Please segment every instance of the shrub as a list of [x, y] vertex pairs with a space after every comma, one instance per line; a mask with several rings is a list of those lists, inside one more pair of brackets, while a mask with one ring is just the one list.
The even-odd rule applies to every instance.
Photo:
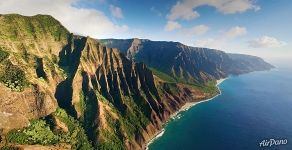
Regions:
[[9, 54], [8, 52], [4, 51], [3, 50], [0, 46], [0, 63], [7, 58], [8, 58]]
[[50, 129], [46, 122], [42, 120], [33, 120], [29, 126], [29, 127], [26, 128], [21, 130], [13, 130], [8, 133], [7, 137], [8, 141], [12, 143], [27, 144], [40, 144], [45, 145], [54, 144], [58, 142], [58, 138]]
[[4, 147], [0, 147], [0, 150], [18, 150], [20, 149], [12, 146], [2, 146]]
[[1, 72], [0, 73], [0, 82], [4, 83], [5, 85], [6, 86], [10, 88], [14, 91], [21, 91], [25, 88], [24, 87], [28, 85], [28, 83], [25, 76], [25, 72], [18, 67], [14, 65], [10, 62], [5, 62], [4, 67], [3, 66], [4, 70]]
[[8, 141], [8, 142], [12, 143], [23, 144], [30, 144], [28, 145], [35, 144], [48, 145], [52, 145], [60, 143], [67, 143], [71, 145], [73, 149], [90, 150], [94, 149], [93, 148], [87, 137], [84, 130], [78, 121], [74, 119], [74, 118], [70, 116], [62, 109], [58, 108], [50, 117], [56, 117], [66, 124], [68, 126], [69, 132], [65, 132], [57, 130], [53, 130], [49, 127], [53, 127], [55, 126], [54, 122], [48, 119], [47, 120], [47, 121], [43, 119], [33, 120], [31, 121], [29, 126], [23, 129], [19, 130], [13, 130], [8, 133], [6, 137]]

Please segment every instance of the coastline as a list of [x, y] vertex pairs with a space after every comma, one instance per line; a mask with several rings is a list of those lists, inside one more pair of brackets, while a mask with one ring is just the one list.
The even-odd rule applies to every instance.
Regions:
[[[220, 95], [221, 95], [221, 91], [219, 87], [217, 87], [227, 79], [229, 78], [224, 78], [222, 79], [217, 80], [216, 86], [219, 90], [219, 94], [216, 95], [210, 98], [196, 102], [188, 102], [182, 106], [179, 110], [172, 114], [169, 119], [165, 124], [166, 124], [172, 119], [177, 119], [174, 117], [178, 116], [179, 113], [186, 111], [192, 107], [198, 104], [209, 101], [215, 98]], [[153, 138], [146, 143], [146, 150], [148, 150], [148, 146], [154, 142], [155, 140], [159, 138], [164, 134], [165, 130], [163, 127], [161, 130], [157, 132]]]

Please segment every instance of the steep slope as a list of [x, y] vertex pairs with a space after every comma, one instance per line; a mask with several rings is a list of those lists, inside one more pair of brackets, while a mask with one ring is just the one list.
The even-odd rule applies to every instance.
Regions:
[[[62, 70], [50, 60], [57, 57], [59, 52], [55, 50], [61, 49], [65, 45], [68, 31], [57, 21], [49, 16], [35, 16], [30, 18], [17, 15], [0, 15], [0, 56], [2, 57], [0, 63], [0, 104], [1, 102], [0, 111], [0, 128], [14, 128], [21, 127], [27, 124], [30, 119], [45, 116], [56, 110], [57, 103], [54, 97], [56, 86], [64, 77], [62, 75]], [[45, 75], [40, 75], [44, 70], [48, 70]]]
[[275, 67], [269, 64], [264, 61], [259, 57], [249, 55], [239, 54], [228, 54], [228, 55], [233, 61], [236, 67], [240, 69], [238, 72], [234, 72], [234, 74], [245, 73], [251, 72], [255, 70], [255, 71], [259, 71], [268, 70], [272, 68], [274, 68]]
[[[143, 147], [143, 143], [149, 139], [162, 125], [169, 117], [172, 113], [178, 110], [182, 105], [188, 101], [193, 101], [212, 96], [217, 93], [208, 93], [182, 85], [164, 83], [158, 79], [155, 80], [150, 70], [142, 63], [135, 63], [129, 60], [116, 49], [108, 48], [104, 47], [95, 40], [90, 38], [83, 38], [79, 39], [75, 39], [74, 43], [79, 43], [78, 40], [84, 41], [82, 46], [80, 46], [81, 50], [77, 50], [79, 46], [68, 46], [69, 49], [63, 49], [69, 58], [78, 56], [76, 60], [70, 60], [66, 62], [61, 62], [63, 68], [69, 68], [71, 77], [57, 88], [56, 96], [59, 101], [60, 106], [64, 108], [70, 108], [72, 103], [75, 111], [70, 113], [77, 117], [85, 124], [85, 128], [88, 132], [89, 137], [94, 141], [98, 141], [101, 143], [94, 143], [101, 148], [128, 148], [135, 149]], [[70, 95], [64, 95], [65, 91], [72, 87]], [[76, 62], [76, 66], [72, 67], [72, 62]], [[71, 103], [67, 102], [69, 98], [73, 101]], [[74, 55], [74, 51], [81, 53]], [[72, 50], [72, 47], [78, 47], [76, 49]], [[115, 131], [117, 135], [111, 134]], [[91, 132], [96, 130], [96, 133]], [[62, 100], [66, 100], [64, 103]]]
[[[214, 96], [218, 93], [214, 80], [209, 82], [209, 86], [192, 86], [166, 82], [153, 75], [151, 70], [143, 63], [136, 63], [131, 60], [114, 48], [107, 48], [94, 39], [70, 34], [60, 23], [50, 16], [40, 15], [29, 17], [14, 14], [0, 16], [0, 50], [0, 88], [1, 93], [0, 98], [1, 135], [6, 140], [1, 140], [0, 146], [19, 146], [24, 147], [28, 144], [54, 145], [59, 149], [145, 149], [145, 142], [152, 138], [158, 130], [162, 128], [163, 123], [168, 120], [171, 114], [178, 110], [186, 103], [200, 100]], [[16, 118], [18, 123], [13, 123]], [[137, 52], [133, 50], [131, 54]]]
[[170, 75], [176, 80], [181, 82], [196, 83], [203, 83], [211, 79], [216, 79], [223, 78], [231, 74], [240, 74], [249, 72], [253, 71], [266, 70], [270, 69], [274, 67], [267, 63], [260, 58], [256, 57], [237, 54], [237, 55], [228, 54], [222, 51], [212, 49], [193, 47], [187, 46], [177, 42], [152, 41], [148, 40], [140, 39], [129, 39], [125, 40], [113, 39], [104, 39], [99, 41], [105, 45], [109, 47], [115, 47], [122, 50], [120, 51], [127, 55], [127, 57], [134, 60], [138, 62], [143, 62], [149, 66]]

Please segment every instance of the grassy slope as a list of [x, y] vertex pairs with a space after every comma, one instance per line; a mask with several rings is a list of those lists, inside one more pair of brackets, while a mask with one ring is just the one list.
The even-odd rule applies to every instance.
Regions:
[[205, 92], [211, 94], [209, 95], [213, 95], [217, 93], [218, 93], [218, 88], [216, 86], [216, 80], [212, 80], [207, 82], [207, 83], [200, 84], [193, 82], [188, 82], [181, 79], [177, 79], [172, 77], [166, 73], [163, 72], [154, 68], [150, 68], [154, 75], [155, 75], [161, 79], [169, 83], [180, 83], [189, 85], [193, 87], [194, 88], [200, 89]]
[[[56, 41], [60, 41], [66, 39], [67, 37], [68, 31], [56, 20], [52, 17], [48, 15], [38, 15], [30, 17], [27, 17], [16, 14], [10, 14], [4, 16], [4, 19], [1, 24], [1, 38], [4, 38], [12, 40], [18, 40], [22, 38], [31, 39], [41, 39], [53, 37]], [[49, 37], [44, 37], [47, 36]]]

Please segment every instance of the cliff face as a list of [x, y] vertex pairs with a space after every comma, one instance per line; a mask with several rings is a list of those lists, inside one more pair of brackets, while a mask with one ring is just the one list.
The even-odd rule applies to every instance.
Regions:
[[[204, 48], [193, 47], [187, 46], [177, 42], [151, 41], [150, 40], [130, 39], [126, 40], [112, 39], [99, 40], [105, 45], [109, 47], [115, 47], [119, 49], [130, 58], [138, 62], [143, 62], [150, 67], [160, 70], [169, 75], [178, 81], [186, 81], [189, 83], [203, 83], [211, 79], [216, 79], [223, 78], [231, 74], [240, 74], [249, 72], [254, 71], [265, 70], [273, 68], [273, 67], [260, 58], [252, 56], [248, 56], [239, 54], [228, 54], [222, 51], [212, 49]], [[136, 53], [132, 53], [133, 50]]]
[[[0, 15], [0, 22], [0, 92], [0, 117], [1, 121], [0, 128], [3, 132], [2, 136], [8, 139], [8, 144], [43, 144], [47, 142], [55, 144], [59, 142], [68, 144], [77, 149], [85, 145], [86, 149], [92, 148], [87, 140], [91, 141], [93, 147], [101, 149], [145, 149], [145, 143], [161, 128], [163, 123], [176, 111], [187, 102], [196, 101], [212, 96], [218, 92], [214, 86], [206, 88], [166, 82], [158, 77], [153, 75], [151, 70], [143, 63], [134, 62], [114, 48], [107, 48], [92, 38], [78, 36], [71, 34], [57, 21], [53, 17], [40, 15], [29, 17], [17, 15]], [[137, 52], [140, 41], [132, 43], [128, 56], [133, 55]], [[59, 110], [54, 111], [59, 107], [66, 111], [70, 116]], [[26, 129], [10, 132], [11, 129], [24, 128]], [[36, 140], [45, 135], [46, 140]], [[28, 124], [31, 119], [39, 121]], [[36, 130], [42, 130], [35, 132], [32, 136], [31, 133]], [[44, 131], [44, 135], [38, 135]], [[19, 137], [25, 137], [24, 141]]]
[[27, 125], [30, 119], [42, 117], [54, 112], [57, 107], [57, 103], [54, 95], [57, 84], [63, 79], [62, 70], [53, 63], [52, 59], [57, 57], [58, 52], [57, 50], [62, 48], [66, 42], [66, 38], [67, 30], [60, 25], [59, 22], [53, 19], [49, 16], [35, 16], [30, 18], [17, 15], [0, 15], [0, 54], [1, 58], [0, 65], [0, 104], [0, 120], [1, 118], [0, 128], [5, 130], [7, 129], [23, 127]]
[[228, 54], [228, 55], [233, 61], [235, 65], [238, 69], [238, 72], [234, 71], [234, 74], [246, 73], [254, 71], [259, 71], [268, 70], [272, 68], [274, 68], [275, 67], [267, 63], [262, 59], [259, 57], [249, 55], [239, 54]]
[[57, 88], [56, 97], [59, 103], [59, 106], [69, 111], [71, 115], [79, 119], [84, 125], [89, 137], [98, 148], [117, 148], [140, 149], [144, 148], [144, 143], [152, 137], [161, 127], [164, 122], [176, 111], [187, 102], [196, 101], [213, 95], [200, 89], [193, 88], [185, 85], [179, 85], [172, 83], [166, 83], [158, 78], [153, 76], [152, 71], [147, 68], [145, 64], [141, 63], [135, 63], [127, 58], [116, 49], [104, 47], [94, 39], [82, 37], [72, 37], [71, 41], [60, 53], [60, 64], [61, 68], [67, 68], [69, 75], [67, 79], [59, 84]]

